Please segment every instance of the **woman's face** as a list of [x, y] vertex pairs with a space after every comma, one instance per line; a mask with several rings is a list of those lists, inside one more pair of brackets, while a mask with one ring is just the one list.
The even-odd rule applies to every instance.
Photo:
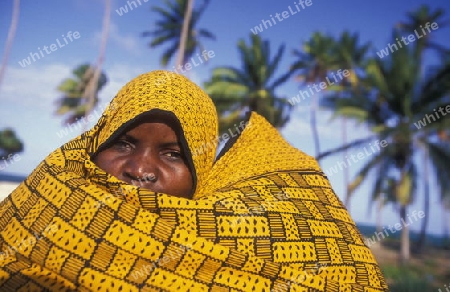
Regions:
[[94, 163], [103, 170], [119, 179], [131, 184], [156, 192], [160, 192], [179, 197], [189, 198], [190, 199], [193, 193], [193, 181], [191, 173], [186, 162], [186, 158], [174, 129], [173, 123], [166, 119], [156, 118], [151, 119], [147, 118], [126, 132], [111, 143], [109, 147], [103, 150], [96, 155], [94, 159]]

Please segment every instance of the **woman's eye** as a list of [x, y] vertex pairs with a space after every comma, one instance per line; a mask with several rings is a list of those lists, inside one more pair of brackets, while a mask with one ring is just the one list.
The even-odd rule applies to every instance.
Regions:
[[164, 155], [172, 159], [178, 159], [182, 158], [182, 156], [180, 152], [176, 151], [167, 151], [163, 153], [165, 154]]
[[118, 150], [127, 150], [132, 149], [132, 144], [125, 140], [117, 140], [113, 145], [114, 148]]

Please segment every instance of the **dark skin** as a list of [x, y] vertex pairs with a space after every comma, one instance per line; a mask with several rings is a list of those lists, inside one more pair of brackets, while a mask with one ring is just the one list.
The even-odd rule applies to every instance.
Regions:
[[178, 138], [174, 129], [176, 128], [170, 119], [158, 116], [150, 118], [145, 118], [111, 143], [109, 147], [99, 152], [94, 159], [94, 163], [106, 172], [125, 182], [153, 191], [190, 199], [193, 192], [193, 180]]

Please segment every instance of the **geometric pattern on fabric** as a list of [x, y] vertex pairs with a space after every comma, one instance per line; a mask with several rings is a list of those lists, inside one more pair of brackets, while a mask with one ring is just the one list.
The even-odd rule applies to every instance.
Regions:
[[[216, 120], [208, 97], [184, 77], [156, 71], [139, 77], [123, 88], [111, 104], [122, 105], [109, 108], [94, 128], [51, 153], [20, 186], [0, 204], [0, 291], [388, 291], [382, 274], [370, 250], [365, 244], [356, 226], [314, 159], [288, 145], [277, 132], [260, 115], [252, 114], [247, 128], [219, 161], [213, 162], [215, 147], [206, 147], [204, 153], [195, 150], [215, 133], [216, 125], [209, 121]], [[193, 158], [198, 184], [193, 200], [148, 191], [125, 183], [99, 169], [90, 159], [89, 153], [93, 153], [124, 123], [153, 108], [159, 108], [159, 101], [166, 110], [171, 109], [179, 120], [192, 153], [198, 153]]]
[[[34, 223], [30, 226], [32, 231], [39, 233], [39, 226], [48, 226], [34, 244], [17, 246], [18, 252], [30, 258], [30, 262], [21, 260], [19, 256], [5, 265], [9, 284], [15, 283], [15, 287], [29, 287], [30, 281], [24, 275], [32, 275], [34, 286], [55, 290], [87, 288], [92, 291], [116, 287], [122, 291], [171, 290], [214, 291], [231, 287], [240, 291], [294, 291], [298, 288], [328, 291], [338, 282], [341, 288], [371, 287], [377, 291], [383, 291], [385, 285], [380, 269], [342, 205], [334, 200], [329, 200], [321, 187], [291, 185], [300, 177], [307, 181], [307, 176], [316, 174], [286, 171], [254, 178], [236, 188], [226, 188], [207, 199], [202, 199], [191, 206], [182, 199], [161, 194], [154, 197], [157, 212], [153, 213], [122, 203], [106, 204], [98, 208], [93, 208], [96, 199], [78, 191], [62, 204], [61, 209], [75, 209], [64, 214], [57, 214], [51, 204], [26, 204], [19, 202], [10, 204], [26, 215], [27, 221], [34, 216]], [[5, 239], [11, 234], [16, 235], [6, 245], [13, 246], [13, 242], [25, 242], [31, 235], [19, 222], [19, 218], [12, 216], [1, 233]], [[187, 239], [192, 236], [207, 240], [199, 241]], [[21, 271], [21, 276], [14, 278], [14, 271]], [[50, 191], [44, 197], [53, 197]], [[293, 273], [300, 269], [303, 273]], [[42, 184], [49, 183], [42, 179]], [[259, 194], [264, 194], [264, 199]]]

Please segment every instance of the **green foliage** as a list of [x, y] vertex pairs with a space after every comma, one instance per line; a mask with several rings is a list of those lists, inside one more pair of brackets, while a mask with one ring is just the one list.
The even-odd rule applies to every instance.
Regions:
[[[402, 205], [407, 205], [413, 201], [416, 190], [416, 184], [419, 178], [417, 170], [421, 168], [413, 158], [416, 154], [425, 149], [429, 152], [431, 169], [436, 175], [442, 196], [449, 193], [444, 190], [450, 188], [450, 183], [448, 179], [450, 175], [450, 146], [448, 142], [440, 140], [449, 130], [448, 121], [444, 118], [439, 119], [419, 129], [413, 125], [421, 120], [428, 114], [433, 114], [433, 109], [447, 105], [450, 101], [450, 61], [448, 57], [443, 57], [441, 65], [426, 71], [426, 75], [421, 71], [423, 66], [421, 57], [426, 46], [419, 47], [419, 41], [397, 51], [382, 59], [376, 57], [368, 59], [365, 63], [364, 69], [358, 78], [358, 85], [345, 84], [339, 94], [326, 95], [320, 104], [325, 108], [333, 111], [336, 116], [344, 117], [368, 125], [373, 131], [372, 140], [387, 140], [388, 146], [377, 155], [373, 155], [369, 161], [363, 166], [356, 179], [349, 187], [353, 192], [363, 181], [372, 176], [372, 172], [376, 173], [372, 197], [377, 198], [382, 193]], [[344, 149], [355, 148], [349, 142], [350, 147], [340, 147], [326, 152], [321, 158], [331, 154], [340, 152]], [[412, 13], [412, 15], [420, 14], [422, 19], [435, 19], [440, 13], [427, 17], [423, 16], [423, 6], [420, 11]], [[402, 37], [399, 31], [394, 31], [393, 39]], [[402, 28], [410, 27], [403, 24]]]
[[[428, 22], [432, 23], [435, 22], [439, 24], [439, 28], [445, 27], [448, 23], [447, 19], [443, 19], [444, 13], [444, 9], [437, 9], [433, 12], [430, 7], [425, 4], [418, 8], [407, 14], [407, 21], [403, 22], [399, 22], [396, 27], [400, 33], [411, 34], [422, 25], [426, 24]], [[422, 52], [426, 49], [433, 49], [442, 56], [448, 55], [449, 50], [438, 43], [434, 42], [429, 34], [425, 34], [415, 42], [418, 42], [414, 48], [414, 54], [416, 59], [422, 59]]]
[[[165, 50], [161, 59], [161, 65], [166, 66], [170, 61], [178, 50], [187, 4], [187, 0], [165, 0], [164, 2], [166, 7], [152, 7], [152, 11], [158, 13], [161, 19], [156, 22], [156, 30], [142, 32], [142, 37], [151, 37], [152, 39], [149, 45], [152, 48], [168, 44], [168, 48]], [[190, 59], [197, 50], [203, 51], [204, 47], [202, 43], [202, 39], [210, 39], [215, 40], [215, 36], [208, 30], [197, 28], [201, 16], [209, 3], [209, 0], [203, 0], [203, 3], [197, 8], [193, 9], [188, 31], [188, 36], [186, 42], [186, 48], [184, 54], [184, 60]]]
[[[88, 86], [92, 86], [91, 81], [94, 75], [94, 68], [88, 64], [84, 64], [77, 67], [73, 70], [73, 77], [63, 80], [57, 88], [63, 95], [56, 101], [57, 105], [56, 115], [66, 115], [65, 123], [69, 124], [74, 123], [79, 119], [87, 114], [88, 108], [88, 98], [85, 93]], [[96, 89], [93, 107], [98, 103], [98, 92], [107, 84], [107, 76], [102, 72], [99, 77]]]
[[422, 271], [417, 271], [414, 269], [406, 267], [386, 266], [382, 267], [382, 271], [389, 284], [390, 292], [416, 292], [431, 291], [435, 289], [430, 282], [433, 277], [431, 274], [426, 274]]
[[8, 128], [4, 128], [6, 129], [0, 130], [0, 160], [7, 159], [9, 155], [21, 152], [23, 151], [23, 144], [12, 129]]
[[294, 72], [300, 74], [296, 77], [306, 83], [311, 83], [323, 81], [328, 74], [329, 70], [334, 69], [337, 64], [335, 55], [333, 51], [336, 46], [336, 42], [331, 36], [323, 35], [319, 32], [315, 32], [308, 41], [304, 42], [302, 50], [294, 50], [293, 53], [297, 60], [292, 64], [291, 68]]
[[279, 65], [284, 52], [284, 45], [280, 46], [273, 58], [270, 53], [270, 45], [268, 41], [264, 41], [257, 35], [252, 34], [249, 45], [242, 38], [238, 43], [238, 49], [241, 59], [241, 68], [225, 67], [219, 67], [214, 69], [211, 79], [205, 83], [205, 89], [213, 100], [217, 108], [219, 115], [219, 127], [221, 132], [225, 131], [229, 128], [234, 128], [234, 124], [238, 124], [244, 117], [247, 111], [254, 111], [262, 115], [274, 126], [280, 128], [286, 124], [289, 119], [291, 107], [286, 98], [278, 96], [276, 93], [277, 88], [286, 82], [290, 77], [293, 72], [289, 71], [277, 77], [276, 78], [275, 73]]
[[[324, 35], [319, 32], [315, 32], [308, 41], [303, 43], [303, 51], [299, 50], [294, 50], [293, 54], [297, 59], [291, 66], [292, 70], [297, 74], [297, 78], [303, 86], [310, 84], [324, 82], [328, 75], [332, 79], [330, 75], [336, 70], [349, 70], [350, 76], [343, 78], [334, 84], [326, 88], [327, 92], [321, 92], [321, 97], [333, 92], [338, 100], [345, 92], [346, 86], [356, 87], [359, 82], [359, 77], [357, 73], [364, 61], [370, 45], [369, 43], [359, 45], [359, 34], [351, 34], [345, 30], [337, 40], [328, 35]], [[310, 124], [315, 144], [316, 155], [320, 155], [320, 141], [316, 123], [317, 99], [318, 98], [316, 94], [312, 96], [313, 101], [310, 110]], [[360, 121], [364, 121], [364, 113], [355, 108], [352, 109], [348, 108], [344, 110], [350, 115], [359, 117]], [[345, 116], [347, 114], [336, 112], [337, 115]]]
[[[384, 203], [395, 203], [404, 208], [416, 199], [418, 182], [422, 179], [426, 181], [430, 179], [425, 167], [416, 159], [420, 155], [427, 155], [427, 165], [435, 177], [442, 201], [450, 195], [450, 167], [450, 138], [450, 126], [448, 119], [441, 117], [421, 127], [416, 126], [419, 121], [423, 121], [426, 115], [435, 115], [434, 110], [447, 106], [450, 102], [450, 51], [435, 43], [428, 36], [409, 44], [381, 59], [376, 56], [360, 61], [361, 66], [357, 77], [343, 83], [341, 89], [324, 97], [321, 102], [322, 107], [334, 112], [334, 117], [342, 117], [367, 125], [372, 131], [372, 140], [387, 140], [388, 146], [369, 158], [356, 175], [356, 179], [348, 185], [349, 194], [356, 190], [367, 179], [374, 179], [371, 195], [372, 200], [382, 199]], [[440, 21], [443, 11], [439, 9], [433, 13], [426, 5], [409, 14], [408, 22], [398, 24], [398, 29], [393, 30], [391, 43], [413, 32], [417, 28], [428, 22]], [[439, 53], [442, 62], [437, 66], [424, 68], [423, 56], [426, 49], [433, 49]], [[320, 158], [359, 146], [351, 142], [318, 156]], [[348, 57], [356, 54], [346, 54], [343, 48], [339, 52], [340, 64], [354, 65]], [[344, 35], [339, 43], [352, 44], [349, 37]], [[425, 200], [429, 200], [429, 189], [425, 188], [423, 194]], [[422, 239], [425, 235], [425, 228], [422, 228]], [[333, 68], [333, 61], [327, 67]], [[402, 248], [407, 248], [407, 244], [402, 244]], [[407, 255], [403, 249], [401, 255]]]

